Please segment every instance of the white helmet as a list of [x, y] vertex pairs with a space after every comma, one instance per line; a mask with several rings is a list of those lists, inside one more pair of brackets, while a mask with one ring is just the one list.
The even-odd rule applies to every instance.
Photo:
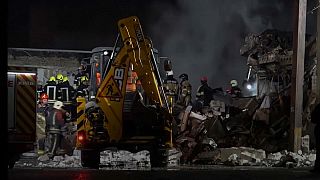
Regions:
[[173, 71], [171, 70], [172, 71], [167, 71], [167, 75], [170, 76], [168, 75], [173, 75]]
[[53, 108], [57, 109], [61, 109], [63, 106], [63, 102], [59, 101], [56, 101], [53, 106]]
[[238, 84], [236, 80], [231, 80], [230, 83], [232, 87], [234, 87], [238, 86]]

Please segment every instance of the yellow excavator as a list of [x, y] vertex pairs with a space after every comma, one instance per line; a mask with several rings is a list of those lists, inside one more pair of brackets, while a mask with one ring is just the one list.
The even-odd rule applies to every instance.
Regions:
[[[77, 97], [77, 149], [81, 150], [81, 162], [83, 167], [95, 168], [99, 167], [100, 159], [100, 152], [107, 149], [127, 150], [132, 152], [136, 152], [147, 149], [150, 153], [150, 162], [152, 167], [166, 166], [168, 149], [172, 147], [172, 125], [173, 117], [169, 111], [167, 101], [163, 91], [162, 82], [154, 55], [154, 51], [151, 40], [144, 35], [138, 18], [134, 16], [118, 20], [119, 33], [122, 40], [122, 46], [119, 48], [114, 47], [111, 57], [107, 60], [101, 57], [109, 52], [94, 52], [95, 55], [100, 53], [102, 56], [93, 56], [90, 61], [91, 67], [90, 84], [89, 88], [90, 94], [88, 97]], [[127, 81], [133, 71], [136, 73], [140, 82], [140, 87], [133, 91], [127, 91]]]

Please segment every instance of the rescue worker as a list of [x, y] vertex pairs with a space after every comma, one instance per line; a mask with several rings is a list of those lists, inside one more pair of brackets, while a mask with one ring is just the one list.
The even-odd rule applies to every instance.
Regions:
[[59, 101], [63, 101], [62, 98], [63, 94], [62, 93], [62, 89], [60, 88], [64, 88], [63, 87], [62, 83], [63, 85], [63, 79], [62, 77], [62, 81], [58, 80], [57, 81], [57, 100]]
[[58, 84], [59, 84], [63, 82], [63, 78], [64, 76], [60, 73], [59, 72], [56, 76], [57, 85]]
[[51, 76], [47, 82], [47, 85], [56, 85], [56, 80], [55, 76]]
[[[58, 99], [59, 101], [63, 101], [63, 102], [67, 101], [71, 101], [75, 100], [76, 96], [75, 98], [75, 89], [70, 85], [69, 80], [67, 76], [64, 76], [63, 79], [62, 84], [61, 82], [57, 88], [58, 88], [58, 95], [59, 93]], [[66, 97], [65, 93], [62, 92], [63, 87], [64, 88], [66, 88], [68, 92], [68, 97]]]
[[[49, 100], [56, 100], [56, 88], [57, 90], [56, 78], [53, 76], [51, 76], [47, 82], [47, 83], [44, 87], [44, 93], [45, 93], [49, 96]], [[53, 91], [49, 90], [52, 89], [53, 89]]]
[[64, 76], [63, 78], [63, 82], [58, 86], [58, 100], [63, 102], [65, 110], [73, 115], [77, 114], [76, 113], [76, 92], [74, 88], [70, 85], [69, 81], [68, 76]]
[[89, 93], [88, 88], [89, 84], [89, 80], [87, 76], [85, 75], [83, 75], [80, 80], [80, 84], [77, 89], [77, 96], [79, 96], [88, 98]]
[[[48, 100], [49, 98], [47, 94], [45, 93], [41, 93], [39, 102], [37, 110], [37, 113], [42, 113], [45, 118], [46, 123], [48, 120], [49, 112], [50, 112], [52, 107], [50, 105], [49, 107]], [[38, 141], [39, 146], [38, 153], [40, 155], [44, 154], [45, 150], [45, 137], [39, 138]], [[47, 133], [48, 129], [47, 125], [45, 125], [45, 134]]]
[[228, 90], [227, 88], [227, 93], [231, 95], [233, 97], [241, 97], [242, 95], [241, 90], [238, 86], [238, 82], [235, 80], [231, 80], [230, 82], [230, 86], [231, 86]]
[[209, 106], [210, 102], [213, 98], [213, 89], [207, 84], [208, 78], [206, 76], [202, 76], [200, 80], [201, 84], [198, 89], [196, 95], [196, 101], [201, 103], [202, 106]]
[[[45, 93], [44, 92], [41, 96], [41, 101], [43, 102], [40, 108], [39, 107], [39, 112], [43, 113], [45, 118], [46, 118], [46, 122], [47, 120], [47, 119], [51, 110], [52, 110], [52, 107], [49, 105], [48, 100], [48, 95]], [[49, 127], [46, 127], [46, 131], [47, 129]]]
[[59, 72], [56, 76], [57, 89], [56, 94], [56, 100], [57, 100], [61, 101], [62, 93], [61, 91], [63, 79], [64, 76], [60, 73]]
[[171, 71], [167, 71], [167, 77], [164, 81], [163, 87], [164, 85], [164, 91], [167, 97], [169, 108], [172, 114], [172, 112], [173, 108], [178, 98], [178, 81], [174, 78], [173, 73], [172, 69]]
[[191, 102], [191, 97], [192, 87], [189, 81], [188, 80], [188, 75], [184, 73], [179, 76], [180, 80], [180, 83], [178, 89], [178, 104], [183, 105], [181, 106], [187, 107]]
[[69, 116], [69, 115], [63, 108], [63, 102], [59, 101], [56, 101], [53, 106], [52, 110], [49, 113], [46, 124], [47, 134], [50, 143], [49, 147], [49, 157], [51, 158], [58, 153], [59, 150], [64, 150], [61, 146], [61, 141], [63, 137], [63, 135], [61, 131], [65, 126], [66, 122], [66, 120]]
[[135, 92], [137, 89], [137, 85], [138, 77], [136, 72], [134, 70], [133, 72], [133, 67], [132, 67], [129, 69], [127, 82], [126, 87], [126, 92]]
[[315, 124], [314, 132], [316, 143], [316, 158], [315, 162], [314, 167], [311, 171], [311, 172], [320, 173], [320, 104], [319, 102], [313, 111], [312, 110], [311, 117], [311, 122]]
[[74, 82], [74, 86], [73, 86], [76, 90], [78, 87], [78, 85], [79, 87], [81, 82], [81, 78], [84, 74], [85, 76], [86, 66], [87, 65], [81, 64], [79, 68], [78, 67], [78, 71], [76, 75], [75, 74]]
[[48, 102], [49, 96], [45, 93], [41, 93], [40, 96], [38, 107], [38, 108], [42, 108], [48, 106]]

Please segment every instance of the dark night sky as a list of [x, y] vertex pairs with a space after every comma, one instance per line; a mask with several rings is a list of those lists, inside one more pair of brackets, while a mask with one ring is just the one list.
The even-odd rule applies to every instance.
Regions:
[[[159, 50], [161, 56], [167, 56], [172, 59], [174, 71], [176, 76], [184, 72], [188, 73], [195, 90], [199, 83], [199, 77], [207, 74], [211, 87], [225, 86], [230, 80], [234, 78], [240, 81], [244, 78], [246, 71], [245, 59], [239, 55], [240, 46], [247, 33], [259, 33], [268, 28], [273, 28], [288, 31], [292, 31], [292, 0], [188, 0], [106, 0], [102, 1], [92, 0], [88, 1], [74, 0], [9, 0], [8, 5], [8, 47], [90, 50], [98, 46], [113, 46], [117, 33], [117, 21], [121, 18], [128, 16], [135, 15], [139, 17], [144, 33], [152, 39], [155, 48]], [[315, 33], [315, 14], [307, 14], [307, 32], [311, 34]], [[315, 6], [317, 0], [308, 0], [308, 10]]]

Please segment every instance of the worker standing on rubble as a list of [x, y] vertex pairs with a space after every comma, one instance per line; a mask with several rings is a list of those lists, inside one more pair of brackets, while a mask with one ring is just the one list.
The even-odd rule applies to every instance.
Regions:
[[206, 76], [202, 76], [200, 80], [201, 81], [201, 85], [198, 89], [196, 95], [196, 101], [201, 103], [202, 106], [209, 106], [211, 99], [212, 101], [213, 95], [213, 89], [207, 84], [208, 78]]
[[238, 86], [238, 82], [235, 80], [231, 80], [230, 82], [230, 86], [231, 86], [228, 90], [227, 88], [227, 93], [231, 95], [233, 97], [241, 97], [242, 95], [241, 90]]
[[164, 81], [164, 91], [167, 97], [168, 102], [170, 111], [172, 113], [174, 105], [176, 102], [178, 98], [178, 82], [173, 76], [173, 71], [171, 70], [172, 71], [167, 71], [167, 77]]
[[313, 172], [320, 173], [320, 103], [318, 103], [318, 104], [315, 108], [311, 114], [311, 122], [315, 124], [314, 133], [316, 141], [316, 158], [314, 168], [310, 171]]
[[189, 81], [188, 80], [188, 75], [185, 73], [184, 73], [179, 76], [180, 80], [180, 83], [178, 89], [178, 101], [177, 103], [185, 107], [187, 107], [191, 102], [191, 97], [192, 87]]

